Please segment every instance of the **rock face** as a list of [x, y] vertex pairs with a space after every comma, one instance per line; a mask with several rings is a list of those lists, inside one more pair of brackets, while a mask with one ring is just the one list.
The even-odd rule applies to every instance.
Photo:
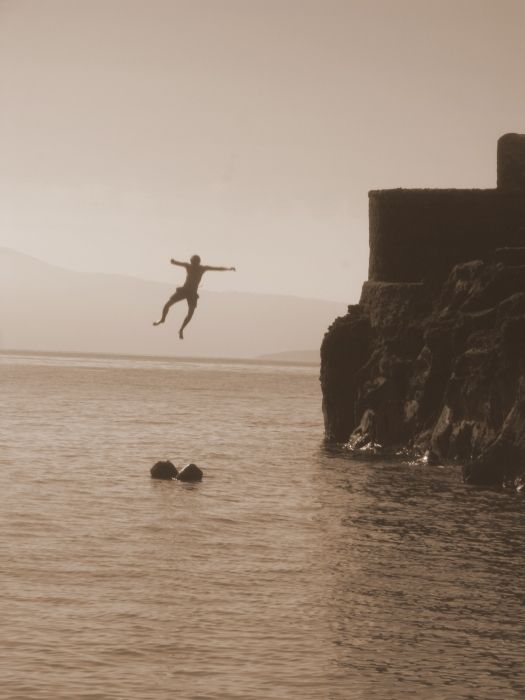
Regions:
[[184, 467], [180, 471], [177, 476], [177, 480], [185, 482], [194, 482], [201, 481], [203, 477], [203, 471], [194, 464], [189, 464]]
[[150, 471], [151, 478], [158, 479], [171, 480], [176, 478], [178, 473], [176, 468], [171, 461], [167, 460], [168, 461], [160, 461], [154, 464]]
[[457, 461], [464, 465], [465, 481], [489, 485], [515, 480], [525, 472], [525, 135], [504, 135], [498, 143], [498, 190], [390, 190], [370, 193], [370, 255], [369, 282], [365, 282], [359, 304], [350, 306], [346, 316], [336, 319], [325, 336], [321, 350], [321, 378], [326, 439], [357, 450], [408, 451], [425, 457], [429, 463]]
[[[445, 282], [437, 289], [424, 284], [365, 283], [360, 303], [350, 307], [347, 315], [336, 320], [324, 338], [321, 350], [321, 375], [326, 438], [356, 449], [378, 445], [387, 450], [408, 449], [419, 455], [429, 450], [432, 459], [442, 461], [458, 460], [465, 465], [465, 479], [471, 482], [492, 484], [515, 478], [525, 467], [525, 249], [517, 249], [512, 256], [508, 250], [498, 251], [493, 262], [474, 261], [454, 267]], [[512, 266], [508, 261], [513, 258], [520, 265]]]

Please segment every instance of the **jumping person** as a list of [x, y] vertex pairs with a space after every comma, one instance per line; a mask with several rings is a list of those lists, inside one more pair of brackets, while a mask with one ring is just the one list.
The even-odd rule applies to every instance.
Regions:
[[193, 255], [190, 260], [190, 263], [182, 262], [172, 259], [170, 260], [171, 264], [186, 268], [186, 279], [182, 287], [177, 287], [175, 292], [169, 299], [163, 308], [162, 314], [160, 319], [152, 324], [156, 326], [164, 323], [167, 315], [171, 306], [181, 300], [186, 299], [188, 306], [188, 312], [179, 331], [179, 338], [183, 340], [183, 331], [193, 316], [199, 296], [197, 291], [203, 275], [206, 271], [235, 271], [235, 267], [217, 267], [200, 265], [202, 259], [197, 255]]

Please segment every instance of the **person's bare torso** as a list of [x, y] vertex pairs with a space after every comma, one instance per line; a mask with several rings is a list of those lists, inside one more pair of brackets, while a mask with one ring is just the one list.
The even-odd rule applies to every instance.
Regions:
[[188, 264], [185, 266], [187, 275], [183, 286], [183, 290], [184, 289], [195, 294], [202, 279], [203, 275], [206, 270], [205, 266], [199, 265], [194, 265]]

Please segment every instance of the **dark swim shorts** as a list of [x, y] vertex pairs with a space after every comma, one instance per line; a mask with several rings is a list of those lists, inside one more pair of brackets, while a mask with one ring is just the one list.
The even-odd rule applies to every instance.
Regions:
[[175, 292], [170, 299], [172, 302], [179, 301], [183, 299], [187, 300], [189, 306], [196, 306], [199, 296], [196, 292], [190, 289], [183, 287], [178, 287]]

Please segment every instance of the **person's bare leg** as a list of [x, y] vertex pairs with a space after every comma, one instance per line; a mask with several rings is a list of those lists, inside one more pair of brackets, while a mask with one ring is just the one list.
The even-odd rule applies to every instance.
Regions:
[[161, 317], [158, 321], [153, 322], [153, 326], [157, 326], [165, 322], [168, 312], [172, 305], [181, 300], [181, 298], [173, 295], [164, 306]]
[[183, 333], [184, 330], [187, 325], [191, 319], [194, 313], [196, 306], [194, 305], [188, 305], [188, 312], [179, 331], [179, 338], [182, 339], [184, 338]]

